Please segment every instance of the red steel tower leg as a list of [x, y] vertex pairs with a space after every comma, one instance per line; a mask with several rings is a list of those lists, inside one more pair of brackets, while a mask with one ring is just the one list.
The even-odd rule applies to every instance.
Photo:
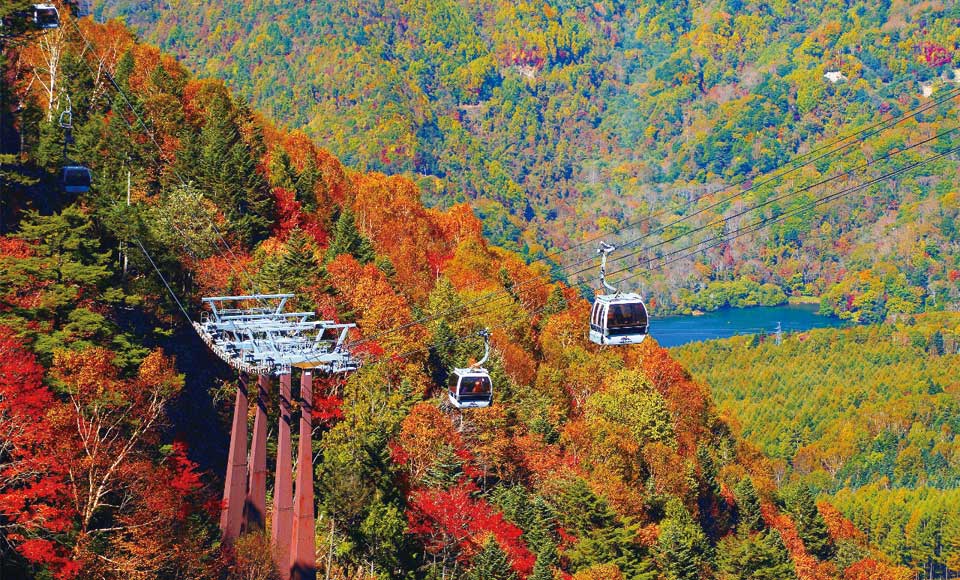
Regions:
[[247, 413], [248, 409], [247, 390], [247, 377], [241, 373], [237, 391], [233, 418], [222, 508], [221, 512], [220, 527], [223, 539], [227, 543], [231, 542], [239, 536], [243, 517], [243, 509], [247, 480]]
[[311, 436], [312, 430], [312, 374], [306, 370], [302, 372], [300, 397], [301, 405], [300, 431], [293, 519], [293, 533], [291, 551], [291, 580], [316, 580], [315, 527], [312, 452]]
[[290, 576], [291, 530], [293, 523], [291, 429], [291, 373], [285, 373], [280, 376], [280, 416], [276, 465], [271, 538], [275, 563], [283, 580], [289, 580]]
[[260, 375], [258, 379], [258, 387], [252, 445], [250, 456], [249, 483], [244, 510], [243, 531], [265, 530], [266, 522], [266, 478], [267, 474], [266, 455], [267, 425], [267, 402], [270, 379], [267, 375]]

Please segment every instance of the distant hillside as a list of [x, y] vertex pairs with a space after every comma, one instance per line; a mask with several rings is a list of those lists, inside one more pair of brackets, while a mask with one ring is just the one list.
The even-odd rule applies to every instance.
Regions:
[[[927, 556], [943, 565], [960, 543], [960, 524], [945, 506], [955, 505], [960, 474], [960, 315], [940, 313], [907, 318], [894, 323], [845, 329], [822, 329], [787, 337], [781, 345], [746, 337], [689, 344], [671, 351], [695, 376], [708, 384], [721, 411], [737, 424], [742, 435], [770, 456], [780, 458], [783, 479], [800, 479], [835, 497], [837, 506], [891, 555], [907, 565], [920, 566]], [[930, 543], [919, 534], [936, 529], [937, 542]]]
[[[942, 105], [858, 145], [846, 156], [834, 155], [734, 202], [722, 203], [662, 236], [657, 228], [691, 212], [686, 202], [707, 195], [700, 207], [717, 201], [722, 185], [749, 181], [826, 142], [927, 103], [958, 87], [960, 6], [952, 2], [869, 0], [804, 2], [605, 0], [598, 2], [551, 1], [381, 0], [374, 2], [255, 3], [238, 1], [206, 4], [176, 0], [161, 3], [103, 0], [98, 16], [119, 16], [202, 75], [219, 77], [282, 124], [304, 129], [351, 167], [415, 176], [429, 205], [469, 201], [478, 211], [491, 241], [530, 256], [655, 215], [650, 224], [629, 230], [626, 239], [651, 231], [647, 246], [768, 198], [774, 189], [792, 190], [953, 127], [957, 108]], [[960, 302], [960, 234], [957, 229], [956, 154], [947, 159], [720, 247], [695, 262], [670, 265], [665, 272], [637, 279], [662, 311], [694, 309], [690, 297], [708, 285], [744, 277], [776, 285], [788, 294], [822, 295], [829, 290], [824, 310], [871, 322], [891, 312], [912, 312]], [[955, 134], [870, 168], [869, 176], [960, 144]], [[840, 186], [832, 184], [759, 211], [767, 216], [782, 213]], [[645, 254], [667, 254], [674, 243]]]

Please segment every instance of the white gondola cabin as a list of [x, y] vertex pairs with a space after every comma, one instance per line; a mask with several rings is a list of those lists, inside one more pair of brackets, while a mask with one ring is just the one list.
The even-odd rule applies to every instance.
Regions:
[[595, 296], [591, 313], [589, 337], [592, 342], [602, 345], [628, 345], [641, 343], [648, 334], [649, 320], [648, 313], [641, 295], [634, 293], [622, 293], [616, 288], [608, 284], [605, 279], [607, 254], [615, 250], [614, 246], [601, 242], [598, 252], [602, 254], [600, 277], [602, 286], [613, 293]]
[[595, 343], [603, 345], [624, 345], [641, 343], [648, 335], [648, 314], [644, 303], [640, 294], [624, 294], [598, 295], [595, 299], [592, 310], [590, 326], [590, 339]]
[[34, 26], [41, 29], [55, 29], [60, 27], [60, 17], [58, 9], [53, 4], [45, 3], [40, 4], [34, 4], [32, 8], [32, 18]]
[[482, 365], [488, 360], [490, 351], [489, 332], [485, 330], [479, 333], [485, 340], [485, 353], [483, 358], [477, 363], [468, 368], [457, 368], [449, 374], [448, 397], [450, 404], [459, 409], [488, 407], [492, 404], [493, 396], [493, 384], [488, 371]]
[[449, 376], [448, 397], [451, 404], [459, 409], [470, 408], [481, 408], [490, 406], [492, 402], [492, 382], [488, 372], [484, 369], [466, 368], [468, 369], [456, 369]]

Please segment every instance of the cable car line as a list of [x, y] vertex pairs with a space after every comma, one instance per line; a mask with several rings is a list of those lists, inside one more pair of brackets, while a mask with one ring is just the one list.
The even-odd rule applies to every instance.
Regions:
[[148, 252], [139, 239], [135, 237], [134, 239], [144, 255], [148, 260], [175, 301], [180, 310], [189, 322], [191, 318], [187, 311], [177, 296]]
[[[930, 103], [917, 107], [898, 117], [883, 121], [876, 122], [866, 128], [848, 135], [834, 142], [817, 148], [792, 160], [788, 164], [833, 146], [837, 143], [855, 137], [859, 137], [860, 142], [897, 125], [926, 111], [960, 96], [960, 87], [951, 90], [944, 96]], [[757, 183], [753, 183], [747, 188], [737, 193], [715, 202], [691, 214], [687, 214], [640, 237], [620, 246], [630, 246], [657, 233], [661, 233], [674, 226], [698, 216], [709, 210], [742, 196], [751, 191], [856, 144], [855, 141], [818, 156], [792, 169]], [[362, 344], [390, 334], [394, 331], [431, 321], [437, 317], [453, 313], [450, 310], [423, 317], [400, 326], [395, 329], [389, 329], [353, 342], [351, 346]], [[611, 233], [601, 235], [579, 243], [566, 250], [555, 252], [553, 256], [582, 246], [586, 243], [617, 233], [658, 215], [666, 214], [666, 210], [654, 215], [625, 225]], [[483, 304], [486, 299], [506, 292], [506, 290], [494, 290], [483, 296], [477, 298], [466, 306], [473, 304]], [[592, 256], [559, 268], [560, 272], [593, 261]], [[723, 188], [720, 192], [728, 190], [747, 181], [747, 177], [734, 184]], [[537, 278], [531, 278], [512, 287], [513, 291], [531, 281], [536, 282]], [[687, 208], [700, 200], [705, 196], [701, 196], [685, 204]], [[528, 263], [532, 264], [544, 258]]]
[[[758, 183], [754, 183], [744, 190], [726, 198], [713, 203], [691, 214], [686, 215], [658, 229], [660, 231], [701, 214], [721, 204], [743, 195], [749, 191], [794, 172], [803, 167], [849, 147], [857, 142], [855, 141], [843, 145], [837, 146], [850, 138], [859, 136], [861, 141], [934, 107], [957, 96], [948, 92], [948, 96], [941, 98], [934, 102], [918, 107], [913, 111], [889, 120], [879, 121], [859, 131], [813, 150], [790, 161], [788, 165], [795, 164], [800, 160], [825, 150], [828, 151], [786, 171], [771, 177]], [[110, 82], [123, 98], [129, 108], [134, 114], [153, 144], [162, 154], [162, 150], [152, 131], [150, 131], [143, 118], [110, 73], [104, 68], [105, 73]], [[89, 50], [103, 63], [95, 49], [80, 29], [75, 21], [70, 21], [83, 39]], [[373, 340], [377, 337], [398, 331], [403, 327], [381, 332], [376, 337], [368, 337], [349, 343], [351, 347]], [[232, 249], [219, 232], [215, 224], [211, 224], [217, 232], [219, 238], [237, 263], [239, 263]], [[549, 254], [553, 256], [581, 247], [590, 240], [579, 243], [570, 248]], [[653, 216], [648, 217], [618, 229], [620, 231], [635, 224], [651, 220]], [[434, 315], [407, 324], [410, 325], [424, 322], [438, 315]], [[661, 242], [653, 247], [659, 247], [670, 241], [675, 241], [680, 236], [676, 236], [669, 240]], [[581, 260], [560, 270], [565, 270], [583, 263], [587, 260]], [[492, 296], [478, 298], [474, 303], [483, 304], [484, 300]], [[744, 183], [746, 179], [723, 189], [728, 190], [737, 185]], [[639, 240], [632, 240], [624, 245], [628, 247], [634, 244]], [[511, 288], [516, 291], [518, 286], [524, 286], [529, 280]], [[174, 175], [183, 183], [182, 177], [174, 170]], [[703, 198], [689, 201], [687, 207]], [[639, 239], [645, 239], [655, 232], [651, 232]], [[701, 227], [687, 234], [704, 229]], [[960, 94], [960, 89], [951, 92]], [[245, 271], [249, 280], [250, 274]], [[154, 160], [158, 165], [160, 161]], [[542, 261], [546, 256], [537, 261]], [[465, 306], [458, 308], [462, 310]]]
[[[869, 126], [792, 159], [785, 164], [790, 165], [854, 137], [858, 139], [815, 157], [782, 173], [771, 175], [768, 179], [751, 184], [740, 192], [717, 201], [698, 210], [692, 214], [684, 214], [682, 219], [660, 227], [659, 231], [721, 205], [760, 187], [797, 171], [897, 125], [902, 122], [915, 117], [928, 110], [960, 96], [960, 87], [948, 91], [946, 95], [932, 102], [919, 106], [903, 115], [886, 120], [876, 122]], [[759, 176], [743, 177], [738, 181], [722, 188], [716, 192], [701, 195], [683, 205], [680, 211], [684, 211], [707, 196], [727, 191], [754, 179]], [[643, 222], [667, 213], [665, 210], [617, 228], [613, 233], [618, 233], [636, 226]], [[609, 233], [579, 243], [578, 246], [606, 237]], [[775, 173], [783, 168], [779, 168], [770, 173]]]
[[[772, 216], [753, 223], [746, 227], [739, 228], [718, 241], [704, 248], [698, 248], [687, 254], [667, 260], [656, 266], [648, 266], [646, 270], [651, 271], [690, 257], [728, 242], [733, 239], [761, 230], [773, 223], [777, 223], [787, 218], [831, 202], [849, 194], [872, 186], [891, 178], [946, 157], [952, 154], [960, 152], [960, 145], [940, 153], [928, 157], [892, 171], [855, 186], [826, 195], [800, 207], [792, 209], [776, 216]], [[708, 239], [664, 255], [660, 260], [712, 240]], [[641, 273], [634, 273], [619, 280], [622, 281], [637, 277]], [[632, 267], [627, 267], [612, 273], [613, 274], [631, 271]], [[950, 133], [960, 128], [958, 127], [944, 133]], [[719, 240], [720, 235], [712, 239]]]
[[[673, 251], [661, 257], [658, 264], [645, 267], [646, 272], [662, 269], [671, 264], [687, 259], [738, 238], [763, 229], [799, 213], [805, 212], [904, 173], [946, 157], [952, 154], [960, 152], [960, 145], [938, 154], [919, 160], [855, 186], [825, 195], [799, 207], [774, 216], [767, 217], [723, 235], [714, 236]], [[421, 352], [429, 352], [433, 346], [411, 350], [389, 358], [400, 359], [407, 358]], [[493, 309], [463, 317], [460, 320], [491, 314]], [[453, 336], [443, 342], [450, 343], [467, 338], [467, 336]], [[634, 267], [627, 267], [610, 273], [610, 275], [633, 271]], [[620, 282], [631, 279], [642, 274], [644, 272], [634, 272], [620, 280]], [[491, 329], [501, 328], [515, 322], [512, 318]], [[941, 136], [956, 131], [959, 126], [939, 134]], [[529, 315], [534, 316], [546, 308], [545, 305]], [[374, 359], [382, 359], [387, 357], [381, 356]], [[700, 247], [710, 242], [708, 246]]]
[[[946, 136], [960, 130], [960, 125], [914, 143], [901, 149], [886, 153], [874, 159], [854, 167], [844, 172], [805, 186], [791, 192], [768, 198], [759, 204], [697, 227], [691, 230], [629, 253], [621, 258], [661, 247], [671, 242], [679, 240], [692, 234], [719, 225], [726, 224], [729, 220], [741, 217], [748, 213], [813, 189], [842, 178], [847, 178], [880, 162], [888, 160], [896, 156]], [[641, 237], [622, 244], [623, 247], [628, 247], [645, 238]], [[719, 237], [724, 237], [722, 232]]]
[[[644, 248], [628, 253], [624, 257], [632, 256], [642, 251], [660, 247], [666, 244], [691, 235], [720, 223], [726, 224], [728, 219], [739, 217], [762, 208], [776, 202], [843, 177], [849, 177], [861, 170], [869, 167], [876, 163], [940, 137], [956, 130], [955, 128], [929, 139], [920, 142], [893, 153], [889, 153], [879, 158], [832, 177], [790, 193], [770, 198], [753, 207], [735, 214], [699, 227], [692, 230], [654, 244], [648, 248]], [[758, 183], [753, 183], [744, 190], [722, 200], [717, 201], [658, 229], [661, 232], [671, 226], [693, 218], [722, 204], [741, 196], [754, 189], [790, 174], [808, 165], [852, 146], [856, 141], [840, 146], [835, 146], [851, 137], [847, 136], [836, 141], [832, 144], [823, 146], [788, 162], [788, 165], [795, 164], [800, 160], [815, 153], [834, 147], [831, 150], [785, 172], [770, 177]], [[875, 123], [869, 127], [854, 134], [852, 136], [860, 135], [861, 141], [874, 135], [907, 119], [914, 117], [922, 112], [953, 98], [957, 95], [952, 95], [918, 108], [915, 112], [909, 115], [903, 115], [893, 120], [883, 121]], [[164, 151], [160, 146], [154, 134], [147, 125], [143, 118], [107, 69], [104, 66], [103, 71], [112, 86], [122, 97], [150, 140], [162, 156]], [[745, 228], [738, 228], [732, 236], [722, 233], [716, 237], [719, 241], [712, 245], [705, 248], [699, 248], [706, 240], [689, 245], [685, 248], [698, 247], [693, 253], [698, 253], [737, 238], [753, 231], [757, 231], [768, 224], [766, 219]], [[830, 201], [846, 194], [860, 189], [899, 173], [894, 172], [865, 184], [861, 187], [853, 188], [822, 198], [816, 203], [799, 208], [804, 211]], [[147, 257], [182, 311], [186, 316], [186, 311], [172, 289], [163, 277], [156, 264], [149, 255], [138, 238], [136, 242]], [[580, 242], [569, 248], [549, 254], [529, 263], [529, 265], [583, 246], [593, 240], [588, 239]], [[214, 228], [220, 241], [242, 269], [242, 266], [230, 246], [219, 231], [215, 223], [210, 225]], [[70, 21], [83, 40], [87, 47], [103, 64], [102, 60], [75, 21]], [[664, 257], [668, 257], [684, 250], [678, 250], [656, 258], [660, 263], [656, 268], [662, 268], [676, 260], [686, 258], [682, 255], [673, 260], [663, 260]], [[664, 211], [616, 229], [614, 233], [620, 233], [628, 228], [645, 221], [649, 222], [653, 218], [667, 213]], [[488, 299], [498, 294], [506, 293], [506, 290], [500, 290], [489, 294], [474, 301], [474, 305], [479, 306], [492, 302]], [[540, 282], [532, 288], [544, 286], [548, 283], [532, 278], [510, 288], [513, 292], [533, 281]], [[642, 240], [650, 237], [654, 233], [648, 233], [643, 236], [625, 243], [620, 247], [630, 247]], [[438, 313], [421, 320], [407, 323], [406, 327], [436, 318], [443, 313]], [[792, 210], [779, 215], [769, 223], [774, 223], [797, 212]], [[458, 312], [469, 311], [468, 307], [472, 308], [472, 305], [462, 305], [451, 312]], [[368, 337], [359, 341], [355, 341], [348, 346], [353, 346], [375, 339], [375, 337]], [[186, 184], [181, 176], [171, 166], [170, 170], [184, 186]], [[573, 264], [561, 268], [561, 271], [580, 265], [587, 260], [582, 260]], [[701, 196], [688, 202], [686, 208], [698, 202], [705, 196]], [[739, 182], [725, 188], [721, 191], [728, 190], [748, 180], [744, 179]], [[159, 159], [152, 159], [162, 172], [164, 168]], [[903, 169], [904, 171], [917, 167], [920, 161]], [[404, 327], [400, 327], [386, 331], [386, 335], [399, 330]], [[926, 162], [942, 157], [947, 154], [943, 154], [929, 158]], [[190, 243], [190, 240], [178, 229], [178, 233]], [[613, 273], [625, 272], [631, 268], [625, 268]], [[635, 277], [636, 273], [623, 279], [625, 280]], [[650, 264], [646, 269], [651, 270], [656, 269]], [[244, 273], [251, 279], [250, 274], [244, 268]], [[92, 70], [89, 63], [84, 59], [86, 66]], [[612, 234], [608, 233], [598, 237], [605, 237]], [[130, 126], [129, 121], [124, 117], [125, 122]], [[960, 95], [960, 88], [956, 92]], [[383, 332], [377, 336], [384, 336]], [[652, 264], [652, 259], [647, 263]], [[957, 151], [953, 149], [949, 153]], [[882, 126], [882, 129], [875, 129]], [[217, 251], [223, 255], [221, 251]]]
[[[906, 147], [890, 152], [842, 172], [783, 194], [769, 198], [762, 202], [733, 214], [694, 228], [646, 247], [638, 249], [620, 257], [620, 259], [655, 249], [702, 231], [707, 230], [735, 218], [740, 217], [769, 205], [792, 197], [837, 180], [850, 177], [854, 174], [870, 167], [957, 131], [960, 127], [955, 127], [919, 141]], [[425, 316], [398, 326], [352, 342], [347, 346], [354, 347], [414, 326], [433, 321], [451, 314], [456, 314], [497, 302], [511, 296], [504, 290], [497, 290], [488, 293], [468, 303], [450, 308], [440, 312]], [[510, 288], [515, 292], [533, 282], [532, 288], [543, 287], [551, 282], [541, 282], [536, 278], [530, 278]], [[653, 234], [648, 234], [624, 243], [620, 247], [630, 247]], [[594, 265], [569, 273], [568, 278], [591, 271]], [[579, 265], [589, 260], [582, 260], [562, 268], [562, 271]], [[682, 218], [664, 227], [670, 227], [684, 220]]]
[[[769, 172], [770, 177], [765, 180], [751, 184], [739, 192], [699, 209], [692, 214], [683, 214], [681, 218], [662, 226], [644, 236], [648, 237], [737, 198], [751, 191], [788, 175], [850, 147], [918, 115], [960, 96], [960, 88], [953, 88], [935, 100], [913, 108], [898, 116], [878, 121], [868, 126], [815, 148], [788, 161], [784, 165]], [[549, 253], [527, 263], [531, 265], [582, 247], [591, 243], [632, 228], [666, 214], [684, 212], [707, 196], [727, 191], [764, 175], [744, 177], [733, 183], [725, 186], [716, 192], [706, 193], [688, 201], [676, 211], [665, 209], [653, 214], [625, 224], [610, 232], [594, 235], [567, 248]], [[777, 172], [808, 157], [812, 156], [852, 138], [857, 140], [835, 148], [781, 173]], [[587, 257], [573, 265], [581, 264], [593, 260]], [[561, 271], [567, 267], [560, 266]]]
[[[944, 95], [935, 100], [913, 108], [900, 115], [874, 122], [868, 126], [838, 138], [791, 159], [782, 166], [769, 172], [770, 177], [758, 183], [753, 183], [738, 194], [713, 203], [684, 218], [693, 217], [768, 183], [786, 176], [842, 150], [846, 149], [871, 137], [931, 109], [960, 96], [960, 87], [946, 91]], [[566, 248], [549, 253], [527, 263], [531, 265], [582, 247], [615, 234], [670, 213], [679, 213], [668, 208], [626, 224], [610, 232], [597, 234]], [[730, 190], [761, 176], [747, 176], [716, 191], [698, 196], [682, 205], [679, 211], [684, 212], [707, 196]], [[810, 156], [817, 156], [799, 165], [780, 174], [775, 173]], [[852, 138], [856, 140], [818, 156], [817, 154]], [[676, 223], [660, 226], [660, 231]]]
[[[76, 20], [71, 18], [70, 22], [86, 47], [98, 61], [102, 72], [118, 94], [122, 97], [127, 107], [131, 111], [142, 128], [144, 133], [152, 143], [162, 158], [165, 151], [156, 139], [155, 135], [139, 112], [116, 81], [105, 62], [80, 28]], [[232, 259], [226, 259], [228, 267], [241, 279], [245, 276], [249, 284], [254, 278], [245, 268], [215, 223], [206, 216], [206, 220], [213, 230], [219, 243], [226, 249]], [[151, 159], [161, 173], [166, 169], [175, 176], [182, 186], [187, 186], [186, 182], [173, 166], [165, 167], [157, 157]], [[96, 73], [85, 58], [81, 59], [91, 74], [96, 79]], [[131, 130], [135, 131], [131, 123], [121, 114], [120, 116]], [[250, 283], [254, 293], [259, 293], [255, 283]], [[217, 248], [217, 253], [226, 258], [221, 249]], [[239, 267], [243, 275], [237, 273], [236, 267]], [[143, 250], [142, 243], [137, 242]], [[186, 243], [191, 243], [188, 238]]]

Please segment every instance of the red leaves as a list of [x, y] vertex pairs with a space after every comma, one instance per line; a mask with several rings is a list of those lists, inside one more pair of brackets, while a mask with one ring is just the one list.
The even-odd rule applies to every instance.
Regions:
[[42, 367], [36, 361], [34, 356], [23, 348], [9, 329], [0, 327], [0, 359], [3, 363], [0, 367], [0, 414], [21, 417], [34, 420], [39, 419], [49, 406], [52, 399], [50, 392], [41, 384], [44, 372]]
[[243, 293], [243, 287], [249, 283], [249, 274], [242, 274], [250, 271], [252, 259], [237, 248], [226, 255], [219, 253], [202, 260], [197, 261], [193, 269], [198, 294], [205, 295], [239, 294]]
[[345, 416], [342, 409], [343, 399], [334, 395], [315, 398], [313, 405], [312, 418], [323, 424], [331, 424], [336, 420], [342, 419]]
[[0, 256], [15, 258], [25, 258], [34, 255], [33, 247], [25, 241], [17, 238], [4, 237], [0, 237]]
[[391, 444], [391, 456], [395, 462], [408, 467], [414, 486], [423, 477], [445, 449], [449, 449], [462, 462], [465, 475], [458, 484], [448, 490], [421, 488], [410, 493], [408, 513], [409, 532], [421, 538], [427, 550], [432, 553], [465, 561], [470, 559], [482, 548], [487, 536], [492, 535], [508, 555], [515, 570], [524, 576], [532, 571], [535, 559], [523, 543], [521, 530], [508, 522], [486, 502], [472, 497], [477, 488], [470, 479], [482, 475], [474, 464], [476, 458], [464, 447], [460, 434], [455, 431], [448, 417], [431, 404], [421, 403], [414, 406], [404, 421], [396, 441]]
[[931, 42], [925, 42], [921, 47], [923, 58], [926, 63], [933, 67], [939, 67], [947, 64], [952, 61], [952, 56], [951, 52], [941, 45]]
[[50, 455], [51, 444], [57, 437], [46, 416], [65, 409], [42, 383], [43, 369], [7, 328], [0, 328], [0, 357], [4, 361], [0, 368], [0, 431], [4, 438], [4, 462], [0, 467], [0, 515], [9, 531], [8, 538], [25, 558], [34, 563], [55, 564], [52, 569], [63, 568], [60, 578], [70, 578], [75, 569], [68, 566], [68, 557], [65, 550], [48, 539], [51, 534], [63, 532], [71, 527], [73, 514], [65, 481], [65, 471], [70, 465]]
[[62, 549], [52, 541], [34, 538], [23, 541], [18, 547], [18, 552], [28, 561], [34, 564], [47, 566], [55, 572], [55, 578], [62, 580], [67, 580], [75, 577], [81, 571], [81, 566], [78, 562], [70, 561], [64, 554]]
[[326, 246], [328, 242], [328, 234], [321, 225], [316, 215], [302, 212], [302, 203], [296, 201], [294, 192], [279, 188], [273, 188], [273, 195], [276, 203], [277, 219], [274, 228], [274, 235], [281, 241], [285, 241], [292, 230], [299, 229], [305, 232], [320, 246]]
[[200, 475], [196, 472], [197, 464], [187, 458], [186, 453], [187, 449], [185, 443], [177, 441], [173, 445], [173, 452], [168, 460], [173, 468], [174, 476], [169, 485], [181, 495], [186, 495], [194, 492], [201, 487]]
[[503, 519], [502, 513], [495, 511], [486, 501], [473, 499], [471, 495], [474, 488], [470, 485], [459, 485], [447, 490], [423, 489], [412, 492], [407, 514], [409, 526], [408, 531], [422, 539], [427, 550], [434, 554], [453, 554], [459, 561], [467, 561], [479, 552], [486, 538], [492, 535], [507, 554], [514, 569], [523, 577], [531, 573], [536, 559], [523, 542], [521, 529]]

